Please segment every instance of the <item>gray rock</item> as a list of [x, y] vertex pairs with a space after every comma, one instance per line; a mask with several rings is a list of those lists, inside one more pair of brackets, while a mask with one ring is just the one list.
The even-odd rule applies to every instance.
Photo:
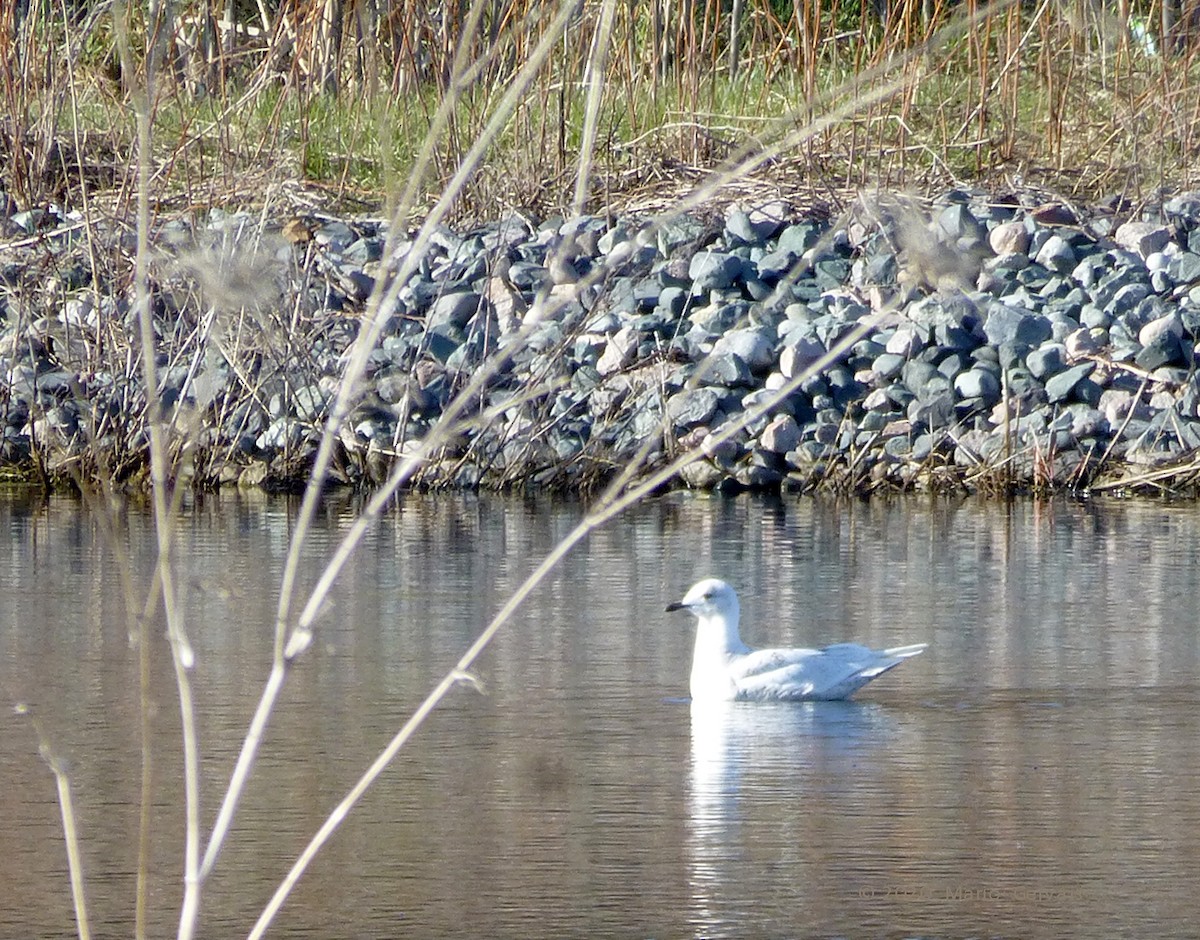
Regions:
[[729, 288], [743, 274], [744, 263], [740, 257], [726, 252], [710, 251], [700, 251], [693, 256], [689, 265], [688, 274], [692, 281], [692, 295], [697, 296], [716, 289]]
[[1107, 342], [1107, 331], [1102, 328], [1085, 328], [1081, 328], [1069, 334], [1064, 340], [1064, 345], [1067, 355], [1072, 358], [1076, 358], [1086, 355], [1095, 355], [1103, 349]]
[[261, 451], [271, 451], [298, 447], [304, 438], [304, 427], [298, 422], [289, 418], [278, 418], [270, 424], [266, 430], [256, 439], [255, 444], [256, 448]]
[[1011, 252], [996, 256], [985, 263], [984, 271], [1000, 278], [1002, 284], [1007, 284], [1018, 273], [1027, 269], [1032, 262], [1025, 252]]
[[888, 424], [891, 419], [890, 415], [884, 411], [872, 410], [868, 409], [861, 417], [858, 423], [859, 430], [867, 433], [881, 432]]
[[814, 442], [825, 447], [833, 444], [837, 441], [838, 437], [839, 426], [835, 424], [821, 424], [815, 426], [812, 432]]
[[740, 485], [749, 489], [771, 489], [779, 486], [783, 479], [784, 473], [778, 469], [759, 464], [750, 464], [739, 467], [735, 474], [735, 478]]
[[823, 290], [831, 290], [841, 287], [848, 279], [851, 265], [848, 260], [841, 258], [831, 258], [816, 262], [813, 267], [813, 271], [818, 287]]
[[1078, 382], [1073, 391], [1073, 395], [1077, 402], [1095, 408], [1099, 402], [1103, 389], [1093, 378], [1087, 377]]
[[821, 236], [820, 226], [811, 222], [802, 222], [785, 227], [779, 237], [776, 247], [778, 251], [790, 252], [798, 257], [816, 246]]
[[79, 414], [74, 403], [52, 406], [47, 410], [43, 418], [34, 421], [34, 438], [44, 440], [48, 432], [57, 435], [61, 441], [70, 442], [80, 431], [80, 425]]
[[784, 250], [775, 250], [764, 254], [759, 257], [755, 265], [759, 277], [768, 283], [773, 283], [786, 276], [791, 272], [797, 263], [799, 256], [796, 252]]
[[[746, 294], [753, 300], [770, 307], [774, 307], [778, 301], [775, 289], [768, 283], [756, 277], [750, 271], [745, 278], [744, 287]], [[756, 307], [754, 309], [766, 309]], [[782, 316], [782, 310], [779, 315]]]
[[1076, 253], [1070, 243], [1064, 238], [1058, 235], [1053, 235], [1045, 241], [1035, 256], [1036, 262], [1051, 271], [1062, 273], [1069, 273], [1076, 267], [1077, 263]]
[[1106, 331], [1113, 321], [1113, 317], [1108, 312], [1093, 304], [1085, 304], [1080, 312], [1079, 319], [1081, 325], [1090, 329], [1100, 328]]
[[958, 374], [954, 380], [954, 391], [962, 399], [979, 399], [990, 406], [999, 398], [1001, 389], [999, 381], [991, 372], [980, 368], [974, 368]]
[[764, 329], [745, 328], [731, 331], [720, 337], [714, 346], [713, 353], [718, 356], [729, 353], [736, 354], [755, 373], [763, 372], [776, 364], [776, 355], [771, 339]]
[[886, 390], [882, 388], [878, 388], [872, 390], [862, 402], [863, 409], [870, 413], [884, 413], [891, 412], [893, 408], [893, 403]]
[[913, 389], [915, 395], [918, 402], [924, 403], [944, 396], [953, 389], [952, 380], [948, 378], [939, 371], [935, 371], [935, 373], [917, 388]]
[[937, 232], [948, 242], [965, 241], [972, 244], [985, 244], [989, 238], [986, 226], [972, 214], [970, 207], [965, 204], [959, 203], [948, 206], [938, 214], [936, 222]]
[[1151, 294], [1151, 287], [1148, 283], [1139, 282], [1123, 285], [1113, 292], [1105, 304], [1109, 313], [1115, 317], [1127, 315], [1140, 305]]
[[[664, 288], [656, 278], [646, 277], [637, 280], [630, 285], [634, 307], [639, 311], [644, 312], [652, 310], [659, 305], [661, 296], [664, 290], [680, 291], [680, 288]], [[618, 278], [617, 280], [624, 282], [627, 278]], [[682, 302], [679, 308], [682, 309]]]
[[872, 249], [863, 257], [856, 260], [852, 268], [851, 276], [852, 284], [861, 289], [872, 285], [893, 286], [897, 283], [900, 268], [899, 261], [890, 246], [879, 246]]
[[1200, 254], [1190, 251], [1183, 251], [1168, 260], [1166, 271], [1168, 275], [1175, 284], [1192, 284], [1200, 282]]
[[680, 316], [686, 308], [689, 295], [685, 289], [674, 286], [661, 287], [658, 296], [656, 310], [673, 318]]
[[[463, 472], [429, 465], [424, 480], [484, 487], [501, 478], [566, 483], [610, 468], [651, 442], [651, 465], [663, 466], [662, 425], [694, 445], [802, 377], [799, 389], [683, 474], [690, 486], [775, 486], [792, 467], [788, 487], [814, 488], [853, 451], [871, 481], [911, 482], [934, 466], [954, 480], [950, 459], [967, 468], [992, 457], [1007, 431], [1015, 479], [1065, 474], [1087, 459], [1158, 461], [1200, 448], [1200, 393], [1193, 369], [1200, 340], [1200, 195], [1169, 199], [1148, 222], [1117, 230], [1109, 215], [1058, 228], [1067, 215], [986, 203], [974, 193], [954, 192], [935, 200], [929, 240], [973, 275], [991, 250], [976, 290], [951, 291], [906, 284], [898, 297], [895, 212], [853, 217], [837, 230], [816, 222], [782, 226], [782, 216], [731, 210], [723, 230], [697, 219], [679, 219], [650, 236], [639, 221], [593, 217], [553, 221], [534, 231], [517, 217], [464, 234], [441, 229], [400, 292], [368, 361], [366, 395], [353, 411], [342, 438], [349, 450], [375, 448], [335, 471], [343, 483], [383, 480], [391, 441], [425, 435], [472, 370], [496, 348], [507, 355], [478, 402], [498, 419], [469, 431]], [[262, 470], [285, 445], [300, 465], [312, 451], [338, 371], [360, 325], [347, 312], [412, 249], [402, 240], [392, 257], [382, 258], [384, 227], [375, 221], [329, 222], [316, 233], [328, 294], [301, 298], [309, 361], [288, 363], [268, 344], [253, 364], [258, 399], [250, 402], [235, 370], [217, 357], [198, 362], [187, 349], [162, 369], [161, 402], [226, 416], [227, 428], [199, 427], [196, 440]], [[127, 324], [133, 307], [102, 284], [90, 289], [91, 269], [73, 245], [58, 237], [65, 254], [46, 288], [61, 301], [48, 318], [30, 323], [19, 302], [32, 272], [17, 254], [0, 266], [0, 317], [8, 321], [9, 404], [0, 452], [29, 455], [31, 423], [62, 447], [65, 433], [87, 433], [100, 416], [120, 414], [119, 402], [147, 399], [134, 378], [84, 368], [74, 347], [108, 320]], [[155, 324], [161, 335], [187, 336], [190, 298], [163, 288], [156, 297]], [[884, 317], [817, 375], [807, 370], [874, 312]], [[543, 305], [553, 280], [568, 282], [591, 271], [598, 284], [578, 299], [567, 285], [553, 314]], [[169, 227], [163, 250], [180, 252], [197, 243], [196, 226]], [[254, 223], [252, 217], [214, 215], [212, 233], [237, 232]], [[289, 289], [283, 264], [270, 276], [272, 296]], [[554, 391], [539, 393], [546, 380], [563, 380]], [[522, 321], [537, 324], [518, 344]], [[1057, 447], [1053, 465], [1034, 462]], [[1107, 451], [1119, 427], [1125, 438]]]
[[937, 442], [945, 436], [943, 432], [936, 433], [922, 433], [913, 438], [910, 456], [912, 460], [920, 462], [927, 460], [933, 453], [937, 447]]
[[1101, 276], [1092, 288], [1092, 298], [1094, 303], [1111, 314], [1115, 315], [1122, 311], [1112, 309], [1113, 300], [1119, 291], [1132, 285], [1140, 285], [1144, 290], [1137, 298], [1128, 303], [1127, 309], [1131, 309], [1137, 302], [1149, 293], [1145, 272], [1141, 272], [1127, 266], [1119, 268]]
[[[770, 402], [774, 397], [772, 391], [764, 388], [758, 388], [744, 395], [741, 399], [740, 408], [747, 411]], [[774, 405], [774, 412], [795, 416], [801, 400], [791, 395]], [[765, 428], [765, 420], [762, 424]]]
[[663, 261], [660, 265], [656, 265], [653, 273], [664, 286], [672, 286], [685, 287], [690, 290], [691, 282], [689, 275], [690, 259], [682, 258], [671, 258]]
[[952, 381], [962, 372], [970, 367], [972, 361], [963, 353], [949, 353], [937, 362], [937, 371]]
[[880, 378], [890, 380], [900, 375], [907, 360], [901, 356], [889, 353], [885, 353], [874, 360], [873, 370]]
[[1151, 341], [1143, 346], [1141, 350], [1136, 353], [1134, 360], [1139, 367], [1146, 370], [1155, 370], [1166, 365], [1182, 362], [1184, 357], [1183, 350], [1178, 337], [1170, 331], [1165, 331], [1155, 335]]
[[[638, 245], [636, 237], [632, 234], [630, 228], [620, 222], [610, 227], [605, 226], [603, 220], [586, 221], [579, 226], [570, 227], [570, 222], [560, 234], [573, 236], [577, 245], [585, 251], [589, 238], [595, 237], [594, 252], [609, 256], [615, 251], [622, 252], [624, 246], [629, 244]], [[596, 232], [597, 224], [602, 231]]]
[[975, 350], [979, 345], [979, 341], [973, 332], [966, 325], [946, 324], [939, 324], [934, 327], [933, 336], [934, 343], [939, 347], [946, 350], [967, 352]]
[[676, 428], [688, 429], [708, 423], [716, 413], [720, 402], [720, 395], [713, 389], [705, 387], [683, 390], [672, 396], [667, 403], [667, 414]]
[[1045, 317], [1027, 313], [1003, 303], [993, 303], [989, 308], [984, 324], [984, 332], [989, 343], [996, 347], [1005, 344], [1022, 344], [1030, 347], [1039, 345], [1051, 337], [1053, 332], [1051, 325]]
[[1045, 384], [1045, 392], [1048, 400], [1051, 404], [1064, 401], [1069, 397], [1076, 386], [1079, 382], [1090, 375], [1095, 368], [1095, 364], [1091, 362], [1086, 362], [1070, 368], [1051, 377]]
[[787, 221], [792, 212], [792, 207], [783, 200], [773, 200], [753, 207], [748, 211], [749, 221], [759, 239], [765, 241], [778, 233]]
[[1066, 347], [1055, 343], [1047, 343], [1031, 351], [1026, 358], [1026, 364], [1029, 371], [1035, 378], [1043, 381], [1056, 374], [1065, 370], [1067, 366]]
[[945, 385], [935, 388], [927, 387], [928, 393], [910, 403], [906, 413], [908, 418], [913, 424], [926, 428], [937, 428], [949, 426], [955, 418], [954, 395], [946, 379], [939, 377]]
[[761, 244], [777, 232], [782, 223], [782, 219], [764, 214], [760, 212], [751, 214], [738, 207], [731, 207], [727, 212], [725, 222], [726, 233], [732, 241], [755, 245]]
[[707, 356], [696, 374], [707, 382], [724, 386], [728, 388], [746, 388], [753, 387], [754, 383], [752, 372], [741, 357], [731, 352]]
[[472, 292], [462, 292], [446, 293], [435, 301], [429, 313], [428, 324], [432, 327], [448, 323], [460, 329], [466, 326], [485, 302], [479, 294]]
[[684, 466], [680, 471], [680, 477], [686, 486], [694, 489], [709, 490], [715, 488], [728, 478], [728, 472], [710, 461], [701, 459]]
[[292, 408], [296, 417], [305, 422], [313, 422], [324, 416], [325, 407], [329, 396], [319, 386], [309, 385], [296, 390], [292, 397]]
[[1182, 230], [1193, 230], [1200, 227], [1200, 194], [1192, 192], [1180, 194], [1172, 197], [1163, 204], [1163, 213], [1166, 218], [1177, 223]]
[[1102, 412], [1096, 408], [1081, 404], [1069, 405], [1066, 412], [1071, 416], [1071, 434], [1075, 439], [1104, 437], [1110, 433], [1110, 428], [1107, 420]]
[[734, 303], [723, 303], [715, 301], [705, 306], [693, 308], [690, 314], [690, 318], [693, 324], [701, 326], [712, 333], [721, 334], [733, 328], [744, 319], [747, 309], [745, 305]]
[[919, 394], [919, 390], [935, 377], [940, 375], [933, 363], [917, 360], [906, 362], [901, 370], [902, 381], [907, 388], [915, 394]]
[[1111, 266], [1106, 258], [1098, 255], [1090, 255], [1083, 258], [1071, 273], [1071, 279], [1077, 284], [1085, 288], [1091, 288], [1098, 284], [1104, 275], [1109, 273]]

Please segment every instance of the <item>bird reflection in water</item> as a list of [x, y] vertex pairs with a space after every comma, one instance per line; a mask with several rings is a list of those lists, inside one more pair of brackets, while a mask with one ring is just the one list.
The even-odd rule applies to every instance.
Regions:
[[690, 892], [696, 931], [707, 936], [738, 936], [747, 926], [739, 906], [737, 880], [746, 877], [746, 855], [771, 850], [749, 836], [751, 827], [758, 833], [765, 812], [777, 817], [776, 831], [792, 831], [814, 788], [841, 786], [852, 776], [870, 772], [874, 752], [888, 749], [882, 746], [895, 734], [897, 724], [879, 704], [847, 701], [772, 704], [704, 701], [691, 703], [691, 743], [689, 845]]

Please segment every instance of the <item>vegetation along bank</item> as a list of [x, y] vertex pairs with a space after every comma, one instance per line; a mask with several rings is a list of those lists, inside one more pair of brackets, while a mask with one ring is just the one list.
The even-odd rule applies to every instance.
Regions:
[[[863, 195], [840, 214], [797, 213], [784, 202], [728, 207], [721, 218], [579, 218], [538, 223], [517, 213], [469, 232], [440, 229], [427, 247], [388, 235], [383, 221], [299, 214], [272, 225], [255, 216], [213, 212], [164, 224], [152, 237], [154, 326], [159, 352], [156, 390], [147, 389], [135, 350], [139, 329], [131, 293], [96, 287], [123, 281], [97, 271], [97, 261], [133, 249], [130, 230], [31, 212], [12, 216], [5, 245], [1, 459], [11, 474], [55, 480], [135, 482], [145, 477], [148, 408], [169, 417], [175, 475], [203, 488], [235, 484], [286, 488], [303, 484], [328, 421], [352, 345], [369, 316], [382, 325], [336, 436], [333, 482], [370, 486], [407, 456], [420, 461], [412, 483], [428, 487], [590, 489], [631, 468], [641, 476], [688, 449], [698, 453], [679, 478], [696, 488], [1031, 490], [1128, 488], [1191, 489], [1200, 468], [1200, 396], [1195, 367], [1200, 327], [1200, 195], [1179, 195], [1135, 212], [1118, 204], [1083, 211], [1029, 192], [987, 193], [959, 189], [931, 200]], [[394, 274], [412, 251], [422, 252], [412, 275], [397, 283]]]

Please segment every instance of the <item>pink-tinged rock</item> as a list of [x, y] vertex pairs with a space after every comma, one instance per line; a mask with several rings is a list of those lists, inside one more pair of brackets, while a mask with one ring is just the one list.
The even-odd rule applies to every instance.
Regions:
[[1072, 210], [1060, 203], [1047, 203], [1031, 209], [1028, 214], [1038, 223], [1044, 225], [1074, 225], [1078, 223], [1078, 218]]
[[925, 340], [919, 331], [910, 327], [906, 327], [897, 330], [888, 340], [886, 344], [886, 352], [893, 354], [903, 356], [907, 358], [914, 356], [925, 347]]
[[818, 361], [826, 352], [824, 347], [818, 340], [807, 338], [802, 338], [786, 345], [781, 351], [779, 361], [780, 372], [787, 378], [793, 378]]
[[1146, 420], [1150, 414], [1148, 407], [1139, 401], [1137, 396], [1131, 391], [1119, 389], [1106, 389], [1102, 392], [1098, 405], [1098, 409], [1103, 412], [1111, 427], [1115, 429], [1133, 412], [1133, 417]]
[[863, 400], [863, 409], [868, 412], [885, 411], [891, 410], [892, 402], [888, 396], [885, 388], [874, 388]]
[[491, 302], [501, 331], [505, 334], [513, 332], [520, 326], [521, 319], [528, 310], [528, 306], [520, 292], [513, 287], [505, 278], [494, 276], [488, 279], [485, 295]]
[[873, 314], [878, 314], [891, 308], [894, 298], [894, 290], [889, 287], [885, 288], [878, 285], [871, 285], [867, 290], [865, 298]]
[[772, 453], [783, 454], [796, 448], [801, 440], [801, 430], [793, 417], [785, 414], [777, 416], [771, 420], [761, 433], [759, 441], [762, 448]]
[[989, 245], [996, 255], [1017, 254], [1027, 254], [1030, 243], [1030, 235], [1023, 222], [1013, 222], [1000, 223], [990, 231], [988, 237]]
[[1119, 226], [1114, 235], [1114, 240], [1119, 246], [1136, 254], [1144, 259], [1155, 252], [1162, 250], [1170, 240], [1170, 231], [1168, 227], [1155, 223], [1136, 221], [1130, 221]]
[[607, 346], [597, 361], [596, 369], [604, 377], [620, 370], [630, 363], [637, 349], [638, 339], [636, 331], [631, 326], [624, 326], [610, 337]]

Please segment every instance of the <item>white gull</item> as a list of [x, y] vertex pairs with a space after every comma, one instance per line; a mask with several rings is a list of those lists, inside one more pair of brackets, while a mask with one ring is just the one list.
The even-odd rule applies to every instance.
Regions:
[[711, 578], [695, 583], [681, 601], [667, 605], [667, 611], [687, 609], [697, 617], [697, 631], [690, 680], [692, 701], [789, 701], [846, 699], [864, 685], [927, 647], [925, 643], [875, 650], [854, 643], [841, 643], [818, 649], [792, 648], [752, 650], [741, 641], [738, 628], [740, 608], [735, 590], [725, 582]]

